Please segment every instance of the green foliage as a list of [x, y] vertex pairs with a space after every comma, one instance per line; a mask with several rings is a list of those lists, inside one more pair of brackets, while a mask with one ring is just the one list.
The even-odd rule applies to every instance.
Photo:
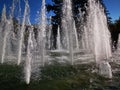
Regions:
[[58, 63], [55, 64], [49, 65], [48, 65], [42, 68], [41, 71], [41, 77], [43, 80], [47, 80], [45, 79], [50, 80], [59, 79], [63, 79], [67, 77], [71, 77], [76, 75], [80, 73], [82, 73], [88, 71], [90, 72], [92, 68], [91, 67], [93, 66], [82, 64], [84, 65], [77, 65], [73, 66], [68, 64], [69, 65], [63, 64], [65, 65], [62, 65]]
[[1, 65], [0, 66], [0, 90], [9, 90], [10, 87], [11, 89], [12, 90], [14, 89], [12, 88], [16, 88], [14, 87], [18, 88], [16, 87], [20, 84], [22, 76], [21, 70], [22, 72], [22, 68], [16, 65], [11, 65], [3, 64]]
[[116, 31], [117, 30], [118, 30], [120, 34], [120, 16], [119, 19], [115, 21], [114, 25], [115, 24]]
[[120, 18], [116, 20], [114, 21], [116, 22], [113, 22], [109, 23], [109, 29], [111, 33], [112, 45], [113, 50], [114, 52], [114, 48], [113, 48], [114, 46], [116, 50], [117, 49], [118, 39], [119, 39], [120, 27]]
[[[92, 70], [94, 70], [95, 64], [91, 63], [93, 64], [87, 64], [77, 65], [71, 66], [73, 65], [65, 65], [57, 64], [46, 66], [43, 68], [42, 67], [41, 74], [41, 79], [44, 81], [48, 80], [50, 82], [55, 81], [56, 83], [61, 82], [63, 82], [60, 84], [65, 84], [64, 88], [66, 87], [68, 89], [63, 89], [62, 90], [66, 90], [69, 89], [67, 90], [113, 90], [113, 89], [117, 90], [117, 89], [119, 85], [117, 87], [115, 82], [114, 80], [114, 82], [111, 80], [98, 75], [97, 73], [92, 73]], [[114, 85], [111, 85], [111, 83], [115, 83]], [[54, 90], [60, 90], [62, 89], [56, 89]], [[118, 77], [117, 80], [119, 80]], [[55, 87], [57, 88], [56, 85]]]
[[[41, 68], [41, 74], [39, 77], [42, 79], [40, 80], [31, 80], [30, 84], [28, 85], [23, 82], [23, 81], [24, 74], [20, 72], [24, 72], [23, 71], [21, 66], [13, 65], [8, 65], [6, 64], [0, 65], [0, 90], [120, 90], [120, 82], [119, 84], [120, 76], [120, 72], [118, 72], [114, 74], [115, 76], [112, 80], [104, 78], [105, 77], [100, 76], [96, 73], [93, 73], [92, 70], [94, 70], [95, 66], [95, 64], [94, 63], [88, 64], [74, 65], [74, 66], [67, 64], [62, 65], [58, 63], [51, 65], [46, 65], [46, 66]], [[112, 63], [111, 62], [111, 66], [115, 68], [119, 68], [120, 66], [120, 65], [119, 65]]]

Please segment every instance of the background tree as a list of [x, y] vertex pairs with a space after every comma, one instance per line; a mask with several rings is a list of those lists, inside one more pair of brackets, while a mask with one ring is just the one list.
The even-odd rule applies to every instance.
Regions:
[[119, 19], [115, 20], [115, 22], [113, 22], [109, 23], [109, 27], [111, 34], [112, 43], [112, 47], [113, 51], [117, 49], [118, 45], [118, 42], [120, 30], [120, 16]]
[[[62, 12], [63, 0], [52, 0], [53, 4], [54, 5], [48, 4], [47, 5], [47, 11], [50, 12], [51, 11], [56, 15], [52, 16], [52, 23], [51, 23], [53, 27], [52, 28], [52, 33], [53, 37], [54, 41], [53, 39], [54, 42], [53, 43], [55, 48], [56, 44], [56, 38], [58, 25], [59, 25], [61, 29], [61, 24]], [[87, 0], [72, 0], [73, 4], [72, 2], [72, 7], [73, 17], [75, 20], [76, 22], [77, 20], [77, 16], [79, 13], [79, 8], [83, 8], [80, 10], [85, 11], [85, 9], [84, 4], [87, 3]]]
[[[61, 25], [62, 10], [63, 0], [52, 0], [53, 4], [52, 5], [50, 4], [45, 5], [47, 6], [47, 11], [49, 12], [51, 11], [56, 15], [52, 16], [52, 24], [55, 25], [53, 24]], [[86, 9], [85, 4], [87, 7], [87, 4], [88, 0], [72, 0], [72, 10], [74, 19], [77, 20], [76, 18], [79, 13], [79, 9], [80, 7], [82, 12], [85, 11], [86, 11]], [[104, 0], [97, 0], [95, 1], [99, 1], [102, 5], [104, 9], [104, 11], [107, 16], [108, 20], [112, 21], [111, 20], [111, 17], [109, 17], [109, 13], [103, 1]]]
[[[61, 26], [62, 11], [63, 1], [64, 0], [52, 0], [53, 4], [52, 5], [50, 4], [45, 5], [47, 6], [47, 10], [48, 12], [52, 11], [54, 14], [54, 16], [52, 16], [52, 24], [53, 26], [52, 31], [53, 37], [54, 41], [53, 39], [54, 43], [53, 41], [54, 46], [56, 46], [56, 41], [57, 29], [58, 25]], [[77, 18], [80, 13], [79, 12], [79, 8], [81, 8], [81, 11], [86, 13], [85, 16], [86, 18], [87, 13], [86, 12], [86, 8], [88, 0], [72, 0], [72, 7], [73, 17], [75, 21], [77, 29], [80, 25], [80, 23]], [[110, 21], [110, 17], [108, 17], [109, 14], [108, 11], [105, 6], [103, 0], [97, 0], [95, 1], [100, 1], [100, 2], [104, 8], [105, 13], [107, 16], [108, 20], [109, 21]]]

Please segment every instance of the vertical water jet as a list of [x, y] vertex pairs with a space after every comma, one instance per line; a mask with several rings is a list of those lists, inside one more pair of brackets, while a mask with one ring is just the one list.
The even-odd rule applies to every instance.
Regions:
[[26, 0], [25, 3], [25, 7], [24, 14], [23, 18], [22, 25], [20, 33], [20, 37], [18, 51], [18, 60], [17, 64], [19, 65], [21, 62], [22, 52], [22, 48], [24, 36], [24, 34], [23, 34], [25, 30], [25, 23], [27, 12], [29, 5], [28, 6], [28, 1]]
[[60, 29], [58, 25], [57, 34], [57, 50], [61, 50], [62, 49], [61, 44], [61, 40], [60, 33]]
[[112, 56], [110, 42], [110, 33], [108, 29], [107, 20], [104, 10], [102, 6], [99, 1], [95, 0], [88, 0], [88, 6], [87, 10], [88, 14], [87, 19], [86, 28], [88, 29], [87, 33], [88, 31], [88, 35], [89, 39], [88, 37], [89, 42], [89, 46], [93, 52], [95, 57], [95, 61], [99, 68], [100, 72], [100, 74], [108, 76], [108, 78], [111, 78], [112, 76], [112, 72], [111, 67], [109, 63], [111, 56]]
[[2, 17], [1, 21], [3, 24], [2, 25], [2, 29], [4, 29], [0, 32], [3, 33], [3, 39], [2, 46], [1, 59], [1, 63], [4, 63], [4, 61], [6, 50], [5, 52], [7, 41], [7, 37], [8, 33], [7, 29], [8, 21], [6, 17], [6, 6], [4, 5], [2, 13], [2, 15], [1, 19]]
[[46, 37], [46, 11], [45, 0], [42, 0], [41, 13], [39, 24], [38, 29], [39, 30], [38, 33], [38, 43], [40, 51], [39, 54], [40, 52], [41, 59], [40, 57], [42, 66], [44, 66], [45, 62], [45, 51]]
[[90, 41], [94, 44], [90, 45], [93, 46], [90, 48], [93, 48], [96, 62], [98, 63], [103, 60], [105, 59], [108, 60], [111, 56], [112, 54], [111, 53], [110, 38], [110, 33], [108, 29], [106, 15], [105, 15], [103, 7], [100, 4], [100, 3], [95, 0], [89, 0], [88, 5], [89, 5], [87, 23], [88, 27], [87, 28], [89, 32], [89, 33], [93, 34], [91, 36], [91, 38], [89, 38], [89, 42]]
[[64, 41], [64, 45], [67, 41], [67, 45], [66, 43], [67, 47], [68, 51], [69, 49], [69, 58], [71, 62], [72, 66], [73, 64], [73, 59], [74, 61], [73, 55], [74, 57], [73, 52], [73, 20], [72, 15], [73, 17], [72, 12], [72, 5], [71, 0], [65, 0], [63, 1], [63, 5], [62, 12], [63, 10], [62, 24], [63, 30], [65, 33], [65, 35], [66, 41]]
[[74, 34], [75, 38], [74, 36], [75, 40], [75, 44], [76, 42], [75, 49], [78, 50], [79, 50], [79, 43], [77, 30], [75, 22], [75, 20], [73, 20], [73, 30]]

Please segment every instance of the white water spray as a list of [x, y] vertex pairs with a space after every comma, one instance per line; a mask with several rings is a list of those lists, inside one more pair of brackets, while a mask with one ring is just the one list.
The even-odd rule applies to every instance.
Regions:
[[40, 51], [41, 60], [42, 62], [42, 66], [44, 66], [45, 62], [45, 51], [46, 37], [46, 13], [45, 0], [42, 0], [41, 13], [40, 19], [40, 23], [38, 27], [39, 31], [38, 32], [38, 43]]
[[72, 12], [72, 5], [71, 0], [64, 0], [63, 3], [63, 10], [62, 8], [63, 13], [62, 24], [62, 26], [64, 30], [63, 30], [65, 33], [65, 38], [68, 40], [64, 41], [64, 45], [67, 41], [67, 45], [66, 43], [67, 46], [68, 51], [69, 49], [69, 58], [71, 61], [72, 66], [73, 64], [73, 59], [74, 61], [73, 56], [73, 25], [72, 21], [73, 23]]
[[89, 5], [87, 23], [88, 27], [87, 28], [89, 32], [88, 31], [89, 36], [88, 34], [89, 37], [91, 32], [91, 38], [89, 38], [89, 41], [91, 41], [91, 45], [90, 45], [94, 52], [96, 62], [98, 63], [102, 60], [108, 59], [107, 60], [111, 57], [111, 53], [110, 38], [110, 33], [108, 29], [106, 16], [105, 15], [104, 10], [100, 4], [99, 5], [99, 1], [97, 4], [95, 0], [89, 0], [88, 5]]
[[2, 44], [3, 43], [2, 51], [1, 55], [2, 53], [1, 58], [1, 63], [4, 63], [5, 54], [6, 52], [5, 47], [6, 49], [7, 39], [8, 31], [5, 31], [9, 29], [7, 28], [8, 22], [6, 16], [6, 7], [5, 4], [2, 12], [2, 18], [1, 22], [4, 24], [2, 25], [3, 31], [0, 32], [4, 32], [3, 40]]
[[26, 1], [25, 6], [24, 14], [22, 24], [20, 35], [20, 38], [18, 50], [19, 51], [18, 54], [18, 60], [17, 64], [19, 65], [21, 62], [22, 52], [22, 48], [24, 36], [25, 27], [25, 23], [27, 12], [27, 10], [29, 6], [27, 2], [29, 1]]
[[62, 49], [61, 45], [61, 41], [60, 38], [61, 40], [60, 35], [60, 29], [58, 25], [57, 34], [57, 50], [61, 50]]

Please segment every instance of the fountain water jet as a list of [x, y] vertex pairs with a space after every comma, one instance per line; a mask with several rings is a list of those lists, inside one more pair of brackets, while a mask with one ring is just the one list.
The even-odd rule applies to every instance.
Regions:
[[47, 37], [48, 35], [48, 49], [51, 49], [51, 34], [52, 36], [51, 32], [52, 28], [51, 21], [52, 17], [50, 17], [50, 21], [48, 22], [50, 22], [48, 34]]
[[29, 25], [27, 26], [28, 28], [29, 33], [28, 40], [27, 49], [25, 63], [25, 80], [28, 85], [30, 83], [31, 73], [32, 72], [31, 69], [32, 60], [34, 60], [33, 57], [34, 52], [33, 52], [35, 48], [34, 46], [36, 45], [33, 45], [35, 40], [34, 41], [34, 37], [33, 33], [34, 35], [32, 24], [31, 26], [30, 19], [30, 10], [28, 2], [28, 0], [25, 1], [27, 9], [26, 19], [25, 17], [26, 21], [25, 19], [25, 24]]
[[72, 21], [73, 23], [72, 12], [72, 5], [71, 0], [64, 0], [63, 3], [63, 7], [62, 11], [63, 11], [62, 23], [63, 31], [64, 31], [66, 36], [65, 36], [67, 40], [68, 41], [63, 41], [68, 43], [66, 44], [67, 46], [68, 51], [69, 49], [69, 58], [71, 61], [72, 66], [73, 64], [73, 59], [74, 61], [73, 54], [73, 32], [72, 34], [73, 30], [73, 25]]
[[32, 67], [31, 69], [32, 60], [34, 60], [33, 55], [34, 52], [33, 52], [35, 48], [35, 45], [33, 45], [34, 43], [34, 34], [33, 36], [34, 32], [33, 34], [33, 28], [30, 26], [28, 30], [29, 30], [29, 36], [28, 41], [27, 52], [25, 53], [27, 53], [26, 57], [25, 66], [25, 80], [28, 85], [30, 82], [31, 73], [32, 71], [31, 72]]
[[[87, 41], [89, 42], [89, 47], [93, 52], [95, 56], [95, 61], [98, 66], [100, 70], [100, 74], [108, 76], [108, 78], [111, 78], [112, 76], [112, 72], [111, 67], [109, 63], [111, 56], [112, 56], [110, 42], [110, 33], [108, 29], [107, 23], [107, 19], [103, 8], [99, 1], [95, 0], [88, 0], [88, 6], [87, 11], [88, 13], [87, 20], [85, 28], [87, 29], [89, 39], [88, 37]], [[107, 70], [106, 71], [105, 73], [103, 69]], [[103, 68], [104, 67], [106, 68]]]
[[32, 58], [31, 54], [31, 50], [30, 50], [32, 46], [31, 37], [31, 31], [32, 33], [31, 29], [29, 32], [29, 36], [27, 50], [26, 60], [25, 63], [26, 61], [25, 68], [25, 80], [28, 85], [30, 83], [31, 71], [31, 60], [32, 60], [31, 56]]
[[4, 24], [2, 25], [3, 31], [2, 29], [1, 33], [4, 32], [3, 43], [2, 41], [3, 44], [2, 51], [1, 55], [2, 53], [1, 58], [1, 63], [5, 62], [4, 61], [5, 53], [6, 44], [7, 34], [9, 33], [6, 32], [7, 28], [8, 20], [7, 22], [6, 13], [6, 6], [4, 5], [2, 13], [2, 17], [0, 18], [2, 18], [1, 22]]
[[60, 29], [58, 25], [57, 34], [57, 50], [61, 50], [62, 49], [61, 44], [60, 31]]
[[39, 31], [38, 32], [38, 43], [40, 51], [41, 60], [42, 62], [42, 66], [44, 66], [45, 62], [45, 51], [46, 37], [46, 13], [45, 0], [42, 0], [41, 13], [40, 19], [40, 23], [38, 27]]
[[[89, 57], [94, 57], [87, 54], [89, 53], [93, 53], [95, 57], [95, 61], [99, 64], [100, 64], [100, 69], [102, 70], [100, 72], [101, 74], [104, 68], [101, 68], [102, 67], [106, 65], [105, 70], [108, 70], [109, 75], [107, 76], [112, 76], [111, 72], [111, 68], [107, 60], [111, 57], [110, 39], [110, 35], [107, 26], [107, 22], [106, 17], [104, 13], [104, 11], [101, 5], [94, 0], [90, 0], [88, 1], [87, 16], [88, 14], [86, 21], [87, 22], [81, 21], [83, 26], [82, 27], [83, 31], [82, 40], [83, 44], [82, 49], [85, 49], [87, 52], [81, 50], [80, 48], [78, 36], [79, 36], [76, 28], [75, 21], [73, 18], [71, 0], [63, 0], [63, 10], [62, 25], [60, 30], [58, 26], [57, 35], [57, 49], [59, 50], [51, 50], [51, 44], [50, 46], [52, 34], [51, 36], [51, 30], [49, 30], [48, 34], [46, 34], [46, 24], [47, 26], [46, 19], [46, 15], [45, 0], [42, 0], [41, 13], [39, 24], [37, 28], [38, 32], [38, 35], [36, 34], [38, 36], [35, 41], [34, 34], [34, 32], [31, 24], [29, 20], [30, 19], [29, 15], [30, 15], [28, 0], [26, 0], [25, 3], [24, 18], [23, 16], [22, 26], [19, 25], [20, 33], [20, 37], [18, 51], [19, 49], [18, 56], [18, 60], [17, 64], [19, 65], [21, 62], [21, 58], [24, 57], [22, 54], [23, 54], [22, 49], [23, 42], [25, 29], [27, 23], [29, 25], [29, 29], [28, 27], [29, 32], [27, 50], [25, 54], [25, 79], [26, 83], [29, 84], [30, 82], [31, 74], [34, 73], [35, 69], [40, 67], [36, 65], [36, 63], [42, 66], [44, 66], [44, 65], [46, 61], [46, 57], [50, 59], [54, 59], [54, 60], [62, 58], [64, 63], [64, 60], [70, 60], [70, 62], [73, 66], [75, 60], [83, 60], [80, 58], [86, 59], [87, 56], [87, 58], [86, 62], [90, 62], [88, 60], [90, 60]], [[2, 56], [2, 63], [4, 62], [6, 43], [8, 33], [12, 26], [12, 24], [10, 24], [12, 19], [8, 20], [6, 18], [6, 13], [5, 8], [4, 6], [2, 17], [2, 24], [3, 22], [2, 29], [0, 28], [1, 33], [3, 28], [4, 29], [5, 29], [2, 43], [3, 45], [3, 49], [1, 54]], [[48, 38], [48, 42], [49, 46], [48, 45], [49, 52], [46, 53], [46, 38]], [[81, 20], [85, 18], [84, 13], [80, 12], [84, 15], [80, 16]], [[81, 52], [84, 54], [82, 58]], [[37, 55], [38, 57], [32, 58]], [[52, 29], [51, 25], [50, 29]], [[20, 24], [20, 19], [19, 22]], [[37, 41], [37, 46], [36, 44]], [[49, 60], [48, 63], [50, 62]]]
[[91, 37], [87, 39], [92, 42], [90, 42], [91, 45], [90, 46], [91, 50], [92, 48], [95, 56], [96, 63], [97, 62], [98, 64], [101, 60], [108, 59], [110, 58], [112, 54], [111, 53], [110, 38], [110, 33], [108, 29], [106, 16], [105, 15], [104, 10], [100, 4], [99, 5], [99, 1], [97, 4], [95, 0], [89, 0], [88, 2], [89, 8], [88, 6], [88, 11], [86, 12], [88, 12], [86, 28], [88, 29], [88, 36]]
[[[19, 65], [21, 63], [22, 49], [23, 41], [24, 35], [23, 34], [25, 30], [25, 22], [27, 14], [28, 7], [29, 7], [28, 3], [26, 3], [25, 6], [24, 14], [23, 18], [22, 25], [20, 33], [20, 38], [18, 50], [18, 60], [17, 64]], [[28, 2], [27, 0], [26, 2]]]
[[78, 49], [79, 51], [79, 45], [78, 36], [77, 29], [75, 23], [75, 19], [73, 22], [73, 28], [75, 39], [76, 47], [75, 45], [77, 51]]

